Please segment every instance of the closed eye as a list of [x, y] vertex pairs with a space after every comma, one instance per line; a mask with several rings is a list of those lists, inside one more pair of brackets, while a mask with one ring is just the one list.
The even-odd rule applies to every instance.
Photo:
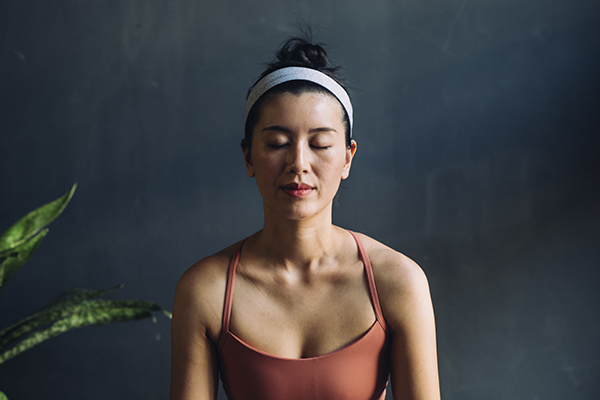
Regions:
[[268, 144], [268, 147], [274, 149], [279, 149], [284, 147], [288, 145], [289, 144]]

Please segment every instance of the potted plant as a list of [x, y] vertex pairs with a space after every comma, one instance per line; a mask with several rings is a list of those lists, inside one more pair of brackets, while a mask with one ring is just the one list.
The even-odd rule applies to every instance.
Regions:
[[[161, 312], [171, 319], [171, 313], [163, 309], [154, 302], [137, 300], [105, 300], [99, 298], [124, 286], [119, 285], [112, 288], [97, 290], [71, 289], [63, 291], [48, 304], [14, 323], [0, 330], [0, 364], [37, 345], [46, 340], [76, 328], [104, 325], [115, 322], [132, 321], [150, 317], [156, 322], [153, 312]], [[47, 226], [62, 213], [74, 194], [77, 185], [75, 183], [65, 195], [32, 211], [6, 230], [0, 237], [0, 292], [6, 283], [32, 256], [48, 232]], [[4, 393], [0, 392], [0, 400], [8, 399]]]

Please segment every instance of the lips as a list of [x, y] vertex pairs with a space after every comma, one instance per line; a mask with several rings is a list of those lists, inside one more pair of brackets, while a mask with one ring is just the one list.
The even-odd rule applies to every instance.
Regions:
[[313, 187], [303, 183], [299, 183], [293, 182], [282, 186], [282, 190], [287, 194], [292, 197], [300, 198], [308, 195], [313, 192]]

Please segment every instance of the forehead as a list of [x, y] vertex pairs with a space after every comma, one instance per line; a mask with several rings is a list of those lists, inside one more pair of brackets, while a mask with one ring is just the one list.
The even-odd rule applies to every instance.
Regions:
[[257, 125], [266, 125], [288, 123], [295, 125], [316, 125], [330, 126], [336, 130], [341, 127], [343, 133], [343, 121], [344, 111], [342, 106], [336, 98], [332, 95], [327, 93], [310, 91], [297, 94], [285, 92], [271, 95], [263, 102]]

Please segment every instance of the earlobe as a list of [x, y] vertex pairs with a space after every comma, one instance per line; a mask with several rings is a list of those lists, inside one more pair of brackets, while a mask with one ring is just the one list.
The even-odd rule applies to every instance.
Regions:
[[349, 175], [352, 161], [357, 149], [357, 145], [355, 140], [351, 140], [351, 143], [346, 152], [346, 162], [343, 169], [342, 174], [342, 179], [347, 179]]
[[247, 173], [248, 177], [253, 178], [255, 176], [253, 168], [251, 164], [246, 164]]
[[247, 172], [247, 176], [251, 178], [255, 176], [250, 153], [248, 149], [243, 148], [244, 160]]

